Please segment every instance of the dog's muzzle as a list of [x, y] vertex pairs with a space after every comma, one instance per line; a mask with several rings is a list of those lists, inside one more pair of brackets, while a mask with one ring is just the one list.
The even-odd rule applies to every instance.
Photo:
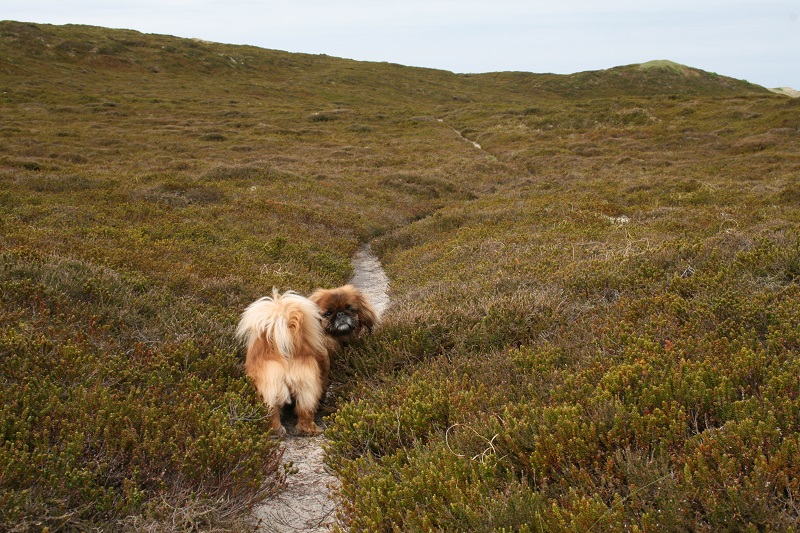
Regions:
[[342, 312], [339, 312], [330, 322], [329, 330], [332, 334], [339, 335], [345, 335], [351, 333], [356, 327], [356, 323], [354, 319]]

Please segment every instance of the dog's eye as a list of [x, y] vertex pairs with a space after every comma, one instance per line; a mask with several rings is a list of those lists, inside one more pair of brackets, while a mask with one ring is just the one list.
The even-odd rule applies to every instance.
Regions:
[[332, 313], [331, 311], [327, 311], [321, 315], [323, 316], [321, 317], [325, 318], [329, 317]]
[[350, 304], [346, 304], [345, 306], [345, 310], [349, 311], [353, 309], [351, 305]]

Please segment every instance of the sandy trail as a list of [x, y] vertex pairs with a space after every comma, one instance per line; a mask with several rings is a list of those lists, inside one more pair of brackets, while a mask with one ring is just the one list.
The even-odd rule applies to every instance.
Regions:
[[288, 436], [283, 441], [284, 452], [283, 463], [292, 463], [297, 472], [288, 477], [286, 489], [274, 498], [255, 509], [255, 515], [259, 522], [259, 532], [278, 532], [282, 533], [297, 532], [318, 532], [330, 530], [335, 520], [335, 503], [331, 491], [337, 487], [337, 479], [327, 471], [323, 459], [324, 453], [322, 449], [323, 436], [308, 438]]
[[[469, 139], [463, 135], [462, 131], [457, 130], [451, 126], [449, 127], [463, 140], [468, 142], [472, 145], [479, 150], [483, 150], [481, 145], [475, 141]], [[438, 118], [437, 121], [444, 124], [444, 119]]]
[[379, 315], [381, 315], [389, 305], [389, 298], [388, 294], [389, 286], [389, 280], [379, 260], [372, 252], [369, 245], [365, 245], [356, 254], [351, 261], [354, 270], [354, 274], [350, 282], [364, 293], [372, 303]]
[[[283, 463], [292, 463], [297, 472], [289, 476], [285, 490], [275, 497], [255, 509], [254, 513], [259, 523], [258, 532], [263, 533], [323, 532], [330, 530], [335, 521], [336, 503], [332, 495], [338, 486], [338, 480], [326, 469], [322, 446], [325, 441], [324, 435], [312, 438], [291, 436], [292, 428], [287, 425], [289, 433], [282, 443], [284, 448]], [[388, 279], [378, 259], [366, 244], [352, 259], [354, 274], [350, 282], [362, 291], [372, 302], [379, 314], [383, 313], [389, 304], [388, 289]]]

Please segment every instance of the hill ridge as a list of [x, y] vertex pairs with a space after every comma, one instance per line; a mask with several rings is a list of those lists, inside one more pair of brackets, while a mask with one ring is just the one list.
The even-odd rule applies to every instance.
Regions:
[[297, 75], [312, 76], [307, 86], [322, 94], [333, 84], [342, 83], [363, 90], [392, 90], [397, 95], [439, 103], [450, 100], [466, 101], [493, 99], [500, 90], [508, 97], [553, 96], [557, 97], [678, 94], [697, 95], [768, 94], [769, 90], [754, 84], [664, 60], [569, 74], [555, 74], [524, 72], [492, 72], [476, 74], [460, 74], [438, 69], [400, 65], [387, 62], [372, 62], [262, 48], [256, 46], [216, 43], [204, 40], [85, 25], [55, 25], [8, 21], [1, 21], [0, 26], [0, 49], [10, 62], [6, 69], [30, 68], [42, 61], [120, 72], [128, 70], [149, 74], [210, 72], [221, 68], [235, 70], [240, 77], [258, 76], [261, 82], [283, 82]]

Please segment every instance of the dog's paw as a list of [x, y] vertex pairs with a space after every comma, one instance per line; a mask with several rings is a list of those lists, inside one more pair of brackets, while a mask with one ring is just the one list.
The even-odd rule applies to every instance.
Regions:
[[298, 424], [296, 427], [296, 434], [299, 436], [304, 436], [311, 437], [316, 436], [322, 434], [322, 429], [314, 423], [307, 425], [302, 425]]
[[284, 426], [283, 427], [282, 425], [277, 428], [273, 428], [270, 437], [275, 440], [280, 439], [286, 436], [287, 432]]

